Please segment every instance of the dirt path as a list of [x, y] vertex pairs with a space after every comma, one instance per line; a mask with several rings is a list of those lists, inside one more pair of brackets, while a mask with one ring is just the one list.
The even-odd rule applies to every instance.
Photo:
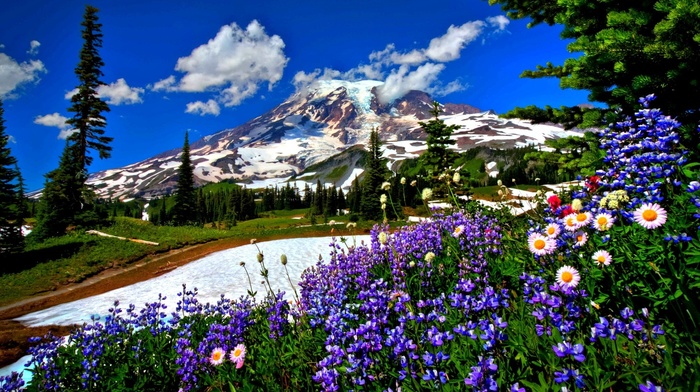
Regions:
[[[215, 252], [251, 243], [249, 240], [229, 238], [173, 250], [167, 253], [154, 256], [148, 256], [124, 268], [118, 267], [108, 269], [82, 282], [66, 285], [54, 291], [17, 302], [0, 308], [0, 368], [15, 362], [26, 353], [27, 349], [31, 346], [27, 341], [31, 337], [44, 335], [50, 331], [56, 335], [67, 335], [73, 327], [57, 326], [33, 327], [27, 327], [13, 319], [23, 315], [54, 306], [100, 294], [146, 280], [170, 271], [176, 268]], [[325, 229], [316, 233], [305, 233], [299, 236], [289, 235], [269, 236], [259, 242], [288, 238], [329, 236]]]

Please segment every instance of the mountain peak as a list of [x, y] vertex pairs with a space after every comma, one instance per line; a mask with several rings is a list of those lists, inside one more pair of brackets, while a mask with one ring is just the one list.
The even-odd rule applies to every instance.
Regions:
[[[232, 180], [262, 187], [291, 179], [306, 169], [354, 146], [366, 145], [371, 130], [377, 129], [384, 144], [385, 156], [392, 162], [419, 156], [425, 149], [426, 135], [418, 123], [431, 118], [433, 98], [423, 91], [412, 91], [388, 105], [380, 105], [376, 90], [384, 83], [371, 80], [357, 81], [323, 80], [317, 81], [268, 112], [238, 126], [202, 138], [189, 145], [197, 184]], [[544, 144], [545, 139], [568, 136], [570, 132], [549, 125], [534, 125], [518, 119], [501, 120], [492, 112], [482, 113], [471, 105], [444, 103], [441, 118], [449, 125], [459, 125], [460, 129], [453, 134], [456, 149], [464, 150], [476, 145], [489, 145], [503, 148], [532, 144]], [[175, 149], [125, 167], [96, 173], [88, 181], [96, 187], [96, 192], [103, 197], [152, 197], [172, 192], [175, 188], [180, 149]], [[348, 167], [345, 171], [357, 174], [360, 168]]]

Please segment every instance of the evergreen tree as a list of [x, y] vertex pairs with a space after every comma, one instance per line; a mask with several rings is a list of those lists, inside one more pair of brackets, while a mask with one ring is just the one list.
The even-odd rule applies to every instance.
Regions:
[[15, 170], [17, 174], [17, 198], [18, 202], [17, 207], [17, 219], [20, 226], [24, 225], [25, 221], [30, 215], [30, 213], [27, 204], [27, 199], [25, 195], [25, 191], [24, 180], [22, 175], [17, 164], [15, 164]]
[[172, 220], [175, 225], [183, 225], [194, 224], [197, 220], [197, 210], [196, 197], [194, 185], [194, 177], [193, 168], [190, 157], [190, 150], [189, 145], [188, 134], [186, 131], [184, 143], [181, 155], [181, 163], [178, 169], [177, 189], [174, 197], [175, 201], [172, 211]]
[[76, 216], [85, 206], [83, 202], [83, 192], [84, 181], [81, 175], [81, 170], [78, 162], [75, 158], [74, 147], [67, 140], [58, 167], [45, 175], [45, 182], [37, 213], [37, 223], [32, 233], [33, 237], [41, 240], [51, 237], [63, 235], [68, 227], [76, 223]]
[[362, 195], [362, 190], [359, 178], [355, 177], [353, 181], [347, 198], [347, 202], [349, 206], [350, 211], [354, 213], [362, 212], [360, 206]]
[[71, 98], [72, 106], [67, 110], [75, 115], [65, 122], [74, 128], [75, 132], [69, 136], [69, 140], [77, 147], [75, 151], [79, 166], [86, 179], [87, 167], [93, 162], [88, 150], [96, 150], [101, 159], [110, 157], [112, 148], [108, 145], [114, 138], [104, 136], [106, 120], [102, 113], [110, 111], [109, 105], [98, 96], [98, 87], [105, 84], [100, 79], [103, 75], [101, 68], [105, 65], [97, 50], [102, 47], [101, 23], [97, 23], [98, 19], [97, 15], [98, 9], [88, 5], [85, 9], [82, 25], [82, 37], [84, 41], [80, 54], [80, 60], [75, 72], [80, 82], [75, 93]]
[[382, 158], [381, 143], [377, 130], [375, 129], [370, 133], [369, 148], [366, 160], [365, 169], [362, 181], [362, 193], [360, 203], [360, 209], [364, 218], [370, 220], [379, 220], [383, 216], [380, 203], [381, 185], [387, 179], [388, 170], [386, 163], [386, 159]]
[[[553, 77], [559, 79], [561, 87], [589, 91], [588, 99], [593, 102], [601, 102], [608, 105], [609, 109], [567, 107], [539, 109], [533, 106], [510, 114], [521, 116], [527, 112], [539, 117], [538, 122], [552, 121], [553, 117], [568, 118], [568, 126], [600, 127], [602, 115], [615, 109], [630, 111], [636, 107], [638, 98], [654, 93], [657, 97], [653, 106], [663, 109], [664, 114], [676, 117], [682, 124], [697, 123], [700, 118], [700, 34], [700, 8], [696, 0], [682, 0], [619, 2], [531, 0], [489, 0], [490, 5], [497, 4], [513, 19], [531, 18], [529, 28], [542, 23], [562, 25], [561, 38], [568, 41], [567, 49], [572, 53], [561, 66], [550, 63], [522, 73], [520, 77], [537, 78]], [[695, 126], [690, 130], [695, 134]]]
[[256, 208], [254, 192], [246, 188], [244, 188], [241, 195], [240, 220], [247, 220], [252, 219], [257, 217], [257, 213]]
[[158, 224], [163, 225], [167, 224], [168, 220], [168, 215], [166, 207], [166, 199], [164, 196], [161, 200], [161, 205], [159, 210], [158, 223]]
[[326, 190], [326, 196], [324, 204], [324, 215], [329, 216], [333, 216], [337, 215], [338, 211], [338, 199], [337, 188], [333, 185]]
[[17, 161], [12, 155], [8, 146], [9, 136], [5, 133], [4, 116], [4, 109], [0, 100], [0, 255], [14, 253], [21, 251], [24, 245], [21, 227], [23, 218], [20, 214], [21, 207], [24, 203], [22, 195], [21, 187], [17, 181], [19, 177], [19, 170], [17, 170]]
[[320, 180], [317, 179], [316, 190], [314, 194], [313, 205], [313, 214], [323, 214], [324, 199], [323, 194], [324, 194], [322, 186]]
[[313, 192], [311, 188], [307, 182], [305, 185], [304, 194], [302, 202], [303, 207], [306, 208], [310, 208], [312, 204], [313, 196]]
[[339, 189], [338, 187], [337, 202], [337, 208], [342, 211], [346, 209], [347, 208], [347, 204], [346, 199], [341, 186]]
[[213, 222], [217, 220], [215, 217], [216, 215], [208, 202], [207, 204], [207, 199], [211, 199], [204, 196], [203, 188], [199, 188], [196, 192], [196, 200], [195, 204], [196, 208], [197, 216], [196, 222], [200, 225], [202, 225], [208, 222]]
[[80, 54], [80, 60], [75, 70], [80, 83], [71, 98], [72, 105], [68, 110], [74, 113], [73, 117], [65, 122], [74, 128], [75, 132], [69, 136], [59, 162], [59, 167], [47, 174], [37, 217], [37, 224], [33, 233], [33, 237], [40, 239], [64, 234], [68, 226], [92, 226], [100, 222], [106, 212], [96, 206], [94, 193], [86, 186], [87, 168], [93, 160], [88, 151], [93, 150], [98, 152], [100, 158], [109, 158], [111, 149], [108, 144], [113, 139], [104, 136], [105, 118], [101, 113], [110, 111], [108, 105], [99, 98], [97, 90], [99, 86], [105, 84], [99, 80], [103, 74], [100, 69], [104, 64], [98, 52], [102, 44], [101, 24], [97, 23], [97, 8], [86, 6], [83, 22], [82, 37], [84, 41]]
[[568, 180], [574, 178], [578, 175], [590, 176], [594, 175], [596, 171], [602, 167], [605, 152], [598, 147], [600, 142], [597, 136], [592, 132], [585, 132], [583, 137], [575, 136], [557, 139], [547, 139], [544, 144], [549, 148], [545, 151], [532, 151], [525, 154], [523, 158], [527, 161], [533, 161], [541, 165], [555, 169], [537, 176], [541, 178], [543, 182], [562, 182], [555, 178], [543, 179], [555, 174], [562, 176], [562, 180]]
[[439, 120], [439, 115], [442, 111], [438, 102], [433, 102], [433, 107], [430, 113], [435, 117], [427, 122], [418, 122], [428, 135], [426, 141], [427, 147], [427, 151], [420, 156], [432, 176], [437, 176], [445, 172], [450, 166], [456, 154], [447, 148], [455, 143], [451, 136], [455, 130], [459, 129], [459, 125], [446, 125], [443, 120]]

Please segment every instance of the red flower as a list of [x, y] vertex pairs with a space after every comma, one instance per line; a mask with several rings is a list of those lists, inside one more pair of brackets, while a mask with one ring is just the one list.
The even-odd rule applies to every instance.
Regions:
[[559, 218], [562, 218], [574, 212], [573, 207], [572, 209], [571, 205], [566, 205], [560, 212], [559, 214]]
[[551, 195], [547, 200], [552, 211], [556, 211], [561, 205], [561, 199], [556, 195]]
[[590, 192], [594, 192], [600, 187], [600, 183], [599, 182], [601, 178], [599, 176], [595, 175], [593, 176], [592, 176], [586, 181], [585, 185], [588, 189]]

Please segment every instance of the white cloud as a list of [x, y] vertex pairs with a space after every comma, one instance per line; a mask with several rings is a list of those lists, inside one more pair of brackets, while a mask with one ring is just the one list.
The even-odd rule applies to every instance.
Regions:
[[288, 60], [284, 53], [285, 44], [279, 36], [266, 34], [264, 27], [255, 19], [244, 30], [235, 23], [221, 27], [217, 35], [206, 43], [194, 49], [189, 56], [178, 58], [175, 70], [185, 74], [177, 83], [174, 76], [155, 83], [152, 89], [157, 90], [195, 92], [214, 91], [218, 92], [218, 101], [227, 107], [239, 105], [242, 101], [255, 95], [261, 84], [267, 83], [269, 91], [281, 79]]
[[336, 78], [347, 80], [370, 79], [384, 81], [384, 85], [377, 88], [379, 102], [386, 104], [404, 95], [411, 90], [421, 90], [437, 96], [441, 96], [466, 89], [469, 85], [457, 80], [444, 84], [437, 78], [445, 67], [444, 63], [459, 59], [464, 48], [482, 35], [487, 27], [493, 27], [496, 31], [486, 34], [487, 36], [504, 31], [510, 22], [505, 16], [495, 16], [482, 20], [471, 21], [458, 26], [451, 25], [443, 35], [432, 39], [427, 48], [417, 48], [406, 51], [399, 51], [394, 44], [388, 44], [384, 49], [370, 53], [369, 64], [362, 64], [345, 72], [329, 69], [317, 69], [310, 73], [298, 72], [292, 81], [298, 93], [317, 80]]
[[4, 53], [0, 53], [0, 97], [12, 97], [11, 93], [19, 86], [26, 83], [39, 82], [39, 74], [47, 72], [44, 64], [39, 60], [33, 60], [26, 62], [19, 63], [15, 60]]
[[462, 91], [466, 90], [469, 86], [457, 80], [454, 80], [443, 86], [439, 86], [433, 89], [432, 94], [438, 96], [444, 96], [455, 92]]
[[370, 61], [374, 63], [378, 63], [386, 65], [392, 65], [396, 64], [401, 65], [403, 64], [414, 65], [420, 64], [426, 61], [426, 57], [423, 50], [415, 49], [407, 53], [400, 53], [396, 51], [394, 44], [388, 44], [384, 50], [372, 52], [369, 56]]
[[65, 122], [69, 119], [57, 113], [54, 113], [36, 117], [33, 122], [36, 124], [52, 127], [56, 127], [60, 129], [59, 135], [56, 137], [59, 139], [65, 139], [76, 131], [75, 129], [71, 129], [69, 125]]
[[435, 82], [440, 72], [445, 68], [445, 64], [426, 63], [411, 71], [409, 66], [405, 65], [401, 65], [397, 70], [393, 70], [382, 85], [377, 88], [377, 95], [380, 103], [387, 104], [413, 90], [417, 90], [429, 92], [433, 89], [431, 87]]
[[64, 96], [65, 99], [70, 100], [74, 95], [78, 93], [78, 88], [74, 88], [74, 89], [67, 92]]
[[[123, 104], [134, 104], [143, 102], [141, 95], [146, 91], [142, 88], [134, 87], [130, 87], [127, 83], [124, 78], [119, 78], [116, 82], [106, 85], [100, 85], [97, 89], [98, 96], [105, 99], [105, 101], [109, 104], [117, 106]], [[64, 94], [65, 99], [71, 99], [74, 95], [78, 93], [78, 87]]]
[[35, 55], [38, 54], [38, 50], [40, 46], [41, 45], [39, 41], [33, 40], [30, 43], [30, 49], [26, 52], [31, 55]]
[[119, 78], [117, 81], [108, 85], [102, 85], [98, 87], [98, 92], [99, 96], [106, 99], [107, 103], [112, 105], [131, 104], [141, 103], [143, 100], [141, 96], [144, 92], [144, 88], [131, 87], [127, 84], [124, 78]]
[[497, 15], [499, 16], [489, 17], [486, 19], [489, 24], [494, 27], [497, 27], [498, 30], [505, 30], [506, 28], [510, 22], [510, 20], [506, 17], [502, 15]]
[[16, 138], [12, 135], [8, 135], [8, 142], [15, 144], [17, 143]]
[[328, 68], [322, 70], [318, 68], [313, 71], [309, 73], [302, 71], [297, 72], [294, 76], [292, 82], [295, 87], [297, 91], [303, 90], [314, 82], [318, 80], [329, 80], [337, 78], [342, 78], [344, 77], [339, 71]]
[[199, 114], [200, 116], [209, 115], [219, 116], [220, 112], [220, 107], [218, 103], [212, 99], [210, 99], [206, 102], [199, 101], [188, 103], [185, 112], [193, 114]]
[[153, 84], [148, 86], [148, 88], [154, 91], [177, 91], [176, 84], [176, 79], [174, 75], [170, 75], [169, 77], [161, 80]]
[[41, 116], [37, 116], [34, 120], [35, 125], [36, 124], [53, 127], [57, 127], [62, 129], [70, 127], [66, 122], [68, 118], [63, 116], [56, 112], [56, 113], [49, 114]]
[[472, 21], [457, 27], [451, 25], [448, 29], [447, 33], [441, 37], [433, 38], [425, 52], [426, 56], [434, 61], [447, 62], [459, 59], [461, 51], [464, 47], [478, 37], [481, 33], [485, 24], [483, 21]]

